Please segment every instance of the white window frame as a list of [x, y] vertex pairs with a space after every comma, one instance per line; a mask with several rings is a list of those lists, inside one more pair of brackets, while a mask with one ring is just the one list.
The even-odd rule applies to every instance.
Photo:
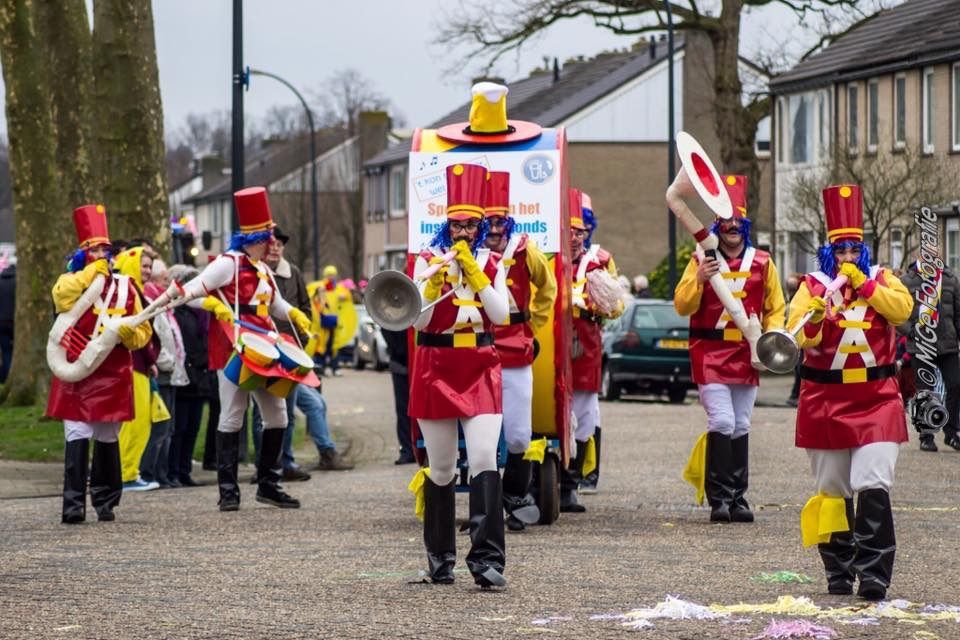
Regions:
[[786, 110], [785, 105], [785, 98], [781, 97], [777, 101], [776, 135], [777, 157], [777, 163], [782, 166], [785, 162], [786, 152], [786, 137], [784, 134], [784, 130], [786, 119], [784, 115]]
[[934, 86], [933, 82], [934, 78], [934, 67], [925, 67], [922, 72], [921, 93], [921, 120], [922, 126], [921, 135], [922, 149], [924, 154], [931, 154], [935, 152], [934, 137], [933, 108], [935, 99]]
[[[407, 168], [406, 164], [400, 163], [390, 168], [388, 192], [389, 196], [389, 214], [391, 218], [401, 218], [406, 216], [407, 212], [407, 178], [406, 174]], [[402, 196], [402, 202], [398, 203], [397, 198]]]
[[[953, 269], [960, 267], [960, 237], [960, 219], [954, 217], [945, 219], [945, 224], [946, 236], [944, 244], [945, 255], [947, 264]], [[951, 232], [957, 233], [955, 237], [956, 242], [951, 242]]]
[[[846, 86], [846, 109], [847, 131], [847, 144], [848, 152], [853, 155], [857, 154], [859, 150], [859, 86], [855, 83], [851, 83]], [[853, 107], [851, 111], [851, 102]], [[853, 116], [851, 119], [851, 112]]]
[[[906, 74], [902, 73], [894, 74], [893, 83], [893, 137], [894, 143], [893, 148], [897, 150], [905, 148], [906, 144], [906, 123], [907, 119], [906, 108], [906, 85], [907, 83]], [[902, 100], [904, 108], [902, 118], [899, 109], [899, 105]], [[903, 84], [902, 90], [897, 89], [901, 81]], [[901, 129], [903, 134], [903, 138], [900, 137]]]
[[[889, 262], [892, 269], [899, 269], [904, 258], [904, 232], [900, 227], [895, 227], [890, 229], [889, 244]], [[894, 259], [896, 254], [899, 254], [896, 259]]]
[[816, 127], [817, 131], [816, 137], [817, 155], [821, 160], [826, 159], [829, 155], [831, 140], [831, 129], [830, 125], [832, 117], [832, 95], [829, 89], [817, 92], [817, 100], [818, 106]]
[[955, 152], [960, 151], [960, 62], [955, 62], [951, 67], [951, 150]]
[[866, 109], [867, 113], [866, 142], [867, 153], [874, 153], [877, 151], [879, 136], [879, 79], [873, 79], [868, 81], [867, 86], [867, 92]]

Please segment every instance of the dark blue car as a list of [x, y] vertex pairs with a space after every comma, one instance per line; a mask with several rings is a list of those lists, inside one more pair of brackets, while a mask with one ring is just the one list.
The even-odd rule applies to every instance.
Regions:
[[689, 389], [697, 387], [692, 383], [689, 357], [688, 320], [678, 315], [670, 300], [636, 299], [627, 304], [622, 316], [605, 324], [602, 337], [603, 357], [600, 398], [606, 400], [617, 400], [621, 394], [648, 393], [657, 395], [666, 394], [671, 403], [682, 403]]

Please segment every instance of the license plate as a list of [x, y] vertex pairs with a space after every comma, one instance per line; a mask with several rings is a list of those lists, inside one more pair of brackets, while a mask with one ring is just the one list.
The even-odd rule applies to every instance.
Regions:
[[688, 340], [682, 339], [660, 339], [657, 343], [657, 347], [663, 349], [688, 350], [689, 346]]

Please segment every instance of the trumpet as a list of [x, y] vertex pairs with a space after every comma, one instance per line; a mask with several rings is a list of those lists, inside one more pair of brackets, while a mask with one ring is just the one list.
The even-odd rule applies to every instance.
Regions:
[[389, 330], [399, 331], [409, 328], [420, 315], [451, 295], [456, 291], [456, 287], [426, 305], [421, 306], [421, 297], [418, 284], [430, 278], [455, 259], [457, 252], [451, 250], [444, 254], [439, 262], [431, 265], [414, 279], [399, 271], [393, 270], [385, 270], [377, 273], [369, 280], [365, 292], [366, 308], [372, 319], [380, 326]]
[[[766, 332], [758, 338], [756, 347], [757, 355], [764, 366], [774, 373], [785, 374], [793, 371], [799, 359], [799, 344], [796, 337], [813, 315], [813, 311], [808, 311], [791, 330], [777, 329]], [[836, 291], [840, 290], [847, 281], [847, 277], [839, 274], [827, 287], [823, 295], [824, 299], [829, 299]]]

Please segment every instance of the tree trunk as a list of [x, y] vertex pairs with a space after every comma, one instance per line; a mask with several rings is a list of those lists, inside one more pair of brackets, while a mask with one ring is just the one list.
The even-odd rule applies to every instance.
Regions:
[[[10, 162], [12, 174], [18, 260], [16, 300], [16, 337], [12, 367], [4, 392], [7, 405], [28, 405], [41, 400], [49, 383], [49, 373], [44, 365], [46, 337], [52, 312], [50, 293], [55, 278], [63, 269], [64, 257], [74, 243], [69, 205], [58, 168], [57, 119], [69, 120], [69, 114], [53, 108], [49, 66], [57, 57], [48, 55], [46, 47], [64, 32], [48, 33], [45, 29], [54, 21], [38, 21], [36, 8], [31, 0], [1, 0], [0, 5], [0, 58], [6, 90], [6, 111], [10, 144]], [[55, 23], [66, 28], [81, 15], [75, 5], [84, 6], [79, 1], [64, 6], [64, 14]]]
[[724, 172], [747, 175], [748, 181], [748, 212], [755, 211], [759, 202], [760, 170], [754, 147], [757, 124], [767, 113], [762, 109], [751, 109], [742, 105], [742, 86], [739, 76], [739, 58], [738, 53], [742, 0], [723, 0], [718, 28], [708, 32], [714, 48], [714, 74], [716, 129], [721, 148], [721, 159]]
[[163, 254], [169, 253], [170, 229], [164, 166], [163, 116], [160, 96], [151, 4], [149, 0], [94, 0], [93, 64], [96, 81], [94, 89], [95, 116], [94, 171], [104, 181], [103, 199], [107, 207], [111, 233], [114, 238], [145, 238]]

